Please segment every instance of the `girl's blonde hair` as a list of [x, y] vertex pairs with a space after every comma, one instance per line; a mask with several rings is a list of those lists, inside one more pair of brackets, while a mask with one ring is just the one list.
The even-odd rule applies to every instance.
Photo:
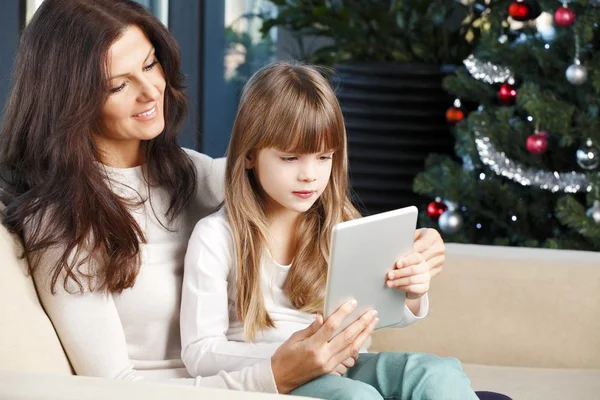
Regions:
[[260, 69], [247, 83], [242, 94], [227, 154], [225, 190], [225, 204], [235, 243], [237, 267], [237, 296], [236, 309], [238, 317], [244, 325], [246, 339], [253, 340], [257, 331], [275, 325], [265, 307], [260, 284], [261, 260], [268, 245], [267, 232], [267, 213], [262, 192], [252, 171], [245, 168], [246, 157], [262, 149], [271, 148], [298, 154], [308, 154], [334, 150], [332, 173], [326, 189], [312, 207], [300, 217], [296, 234], [296, 254], [284, 285], [284, 291], [294, 307], [303, 311], [314, 313], [322, 311], [332, 228], [336, 223], [359, 217], [358, 213], [349, 200], [346, 133], [342, 113], [333, 89], [317, 68], [299, 63], [278, 62]]

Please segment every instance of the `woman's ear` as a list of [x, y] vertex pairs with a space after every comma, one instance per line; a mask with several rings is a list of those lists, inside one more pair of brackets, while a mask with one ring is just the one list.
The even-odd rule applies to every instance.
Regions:
[[244, 161], [245, 161], [245, 168], [249, 170], [254, 168], [255, 162], [255, 152], [253, 151], [251, 151], [247, 153], [247, 154]]

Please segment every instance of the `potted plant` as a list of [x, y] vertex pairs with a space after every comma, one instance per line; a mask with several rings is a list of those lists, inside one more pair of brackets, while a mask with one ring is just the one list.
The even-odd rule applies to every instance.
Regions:
[[[412, 192], [412, 182], [416, 174], [424, 169], [424, 160], [430, 152], [453, 154], [454, 141], [444, 115], [452, 101], [442, 87], [442, 79], [470, 54], [480, 35], [483, 20], [480, 12], [484, 7], [472, 0], [463, 0], [466, 4], [451, 0], [272, 0], [278, 10], [277, 16], [263, 16], [262, 32], [267, 35], [273, 26], [283, 28], [296, 39], [300, 53], [297, 58], [314, 63], [332, 66], [337, 70], [334, 79], [346, 121], [349, 146], [351, 184], [359, 199], [358, 203], [366, 213], [376, 213], [407, 205], [424, 203], [423, 199]], [[325, 39], [327, 43], [314, 51], [306, 51], [306, 41], [316, 37]]]

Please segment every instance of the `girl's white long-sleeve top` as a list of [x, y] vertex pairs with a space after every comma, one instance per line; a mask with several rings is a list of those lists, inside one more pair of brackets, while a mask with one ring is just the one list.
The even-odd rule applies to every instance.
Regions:
[[[315, 315], [299, 311], [293, 307], [283, 291], [283, 286], [290, 266], [277, 264], [268, 254], [264, 256], [261, 268], [261, 286], [266, 308], [276, 327], [258, 332], [254, 342], [245, 342], [243, 326], [237, 317], [235, 306], [237, 288], [235, 250], [232, 233], [224, 207], [215, 213], [199, 221], [196, 225], [190, 238], [185, 259], [180, 322], [181, 326], [182, 360], [191, 375], [210, 375], [221, 371], [234, 371], [249, 367], [270, 358], [278, 347], [295, 332], [305, 328], [314, 321]], [[398, 327], [407, 326], [426, 316], [429, 307], [427, 294], [422, 297], [419, 315], [415, 316], [406, 306], [398, 311], [404, 315]]]

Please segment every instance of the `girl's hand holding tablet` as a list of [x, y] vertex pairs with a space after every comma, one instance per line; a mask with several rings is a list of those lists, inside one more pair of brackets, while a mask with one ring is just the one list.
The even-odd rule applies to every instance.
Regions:
[[324, 321], [322, 315], [317, 315], [315, 322], [308, 327], [295, 333], [279, 347], [271, 359], [272, 369], [279, 393], [287, 393], [302, 384], [324, 374], [339, 373], [338, 369], [350, 358], [356, 358], [360, 349], [372, 333], [378, 322], [377, 314], [374, 310], [367, 312], [343, 331], [332, 339], [331, 338], [343, 321], [350, 315], [357, 305], [355, 301], [348, 301]]
[[400, 290], [406, 293], [406, 299], [418, 299], [428, 292], [431, 278], [430, 265], [424, 258], [421, 253], [416, 252], [412, 252], [396, 263], [395, 268], [387, 274], [386, 286]]

